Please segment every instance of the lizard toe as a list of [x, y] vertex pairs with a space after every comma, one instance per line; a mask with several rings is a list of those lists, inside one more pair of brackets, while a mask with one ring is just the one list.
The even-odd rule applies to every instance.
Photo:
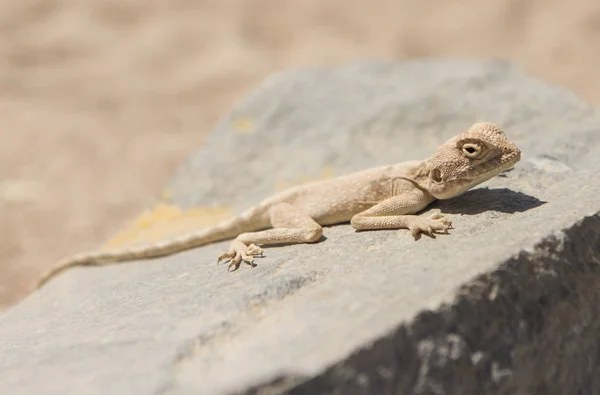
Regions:
[[219, 264], [223, 261], [227, 262], [228, 261], [232, 260], [235, 257], [236, 253], [234, 250], [229, 250], [229, 251], [222, 253], [217, 259], [217, 264]]
[[246, 254], [252, 256], [263, 256], [263, 252], [262, 248], [259, 247], [254, 244], [250, 244], [247, 248], [246, 250]]
[[412, 237], [416, 240], [418, 240], [421, 232], [422, 231], [420, 227], [416, 225], [409, 225], [408, 229], [409, 229], [410, 232]]
[[442, 222], [443, 223], [446, 225], [451, 226], [452, 224], [452, 222], [440, 213], [433, 213], [429, 218], [429, 219]]
[[234, 271], [238, 269], [240, 265], [242, 260], [242, 256], [240, 253], [236, 253], [234, 257], [231, 260], [231, 261], [228, 266], [228, 271], [230, 272]]
[[252, 266], [254, 262], [254, 258], [252, 255], [248, 255], [245, 253], [241, 253], [242, 260], [243, 262], [248, 264]]

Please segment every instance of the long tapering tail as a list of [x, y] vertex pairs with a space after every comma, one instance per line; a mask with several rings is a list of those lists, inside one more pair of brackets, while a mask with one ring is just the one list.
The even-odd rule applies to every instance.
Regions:
[[105, 251], [96, 251], [74, 255], [60, 262], [39, 279], [36, 288], [37, 290], [56, 275], [70, 268], [77, 266], [99, 266], [132, 260], [154, 258], [168, 255], [215, 242], [234, 238], [241, 233], [258, 230], [260, 224], [249, 220], [250, 215], [242, 215], [222, 222], [212, 227], [177, 237], [156, 242], [137, 245], [127, 248]]

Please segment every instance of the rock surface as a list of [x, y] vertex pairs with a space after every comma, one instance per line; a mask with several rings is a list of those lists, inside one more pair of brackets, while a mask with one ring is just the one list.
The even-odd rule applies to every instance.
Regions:
[[447, 213], [456, 227], [451, 234], [413, 241], [406, 230], [355, 233], [348, 225], [325, 228], [323, 243], [269, 248], [255, 269], [244, 267], [231, 275], [213, 262], [227, 244], [219, 243], [165, 258], [100, 268], [72, 269], [0, 317], [0, 393], [30, 394], [280, 394], [430, 394], [599, 393], [599, 368], [600, 258], [600, 113], [565, 89], [549, 86], [499, 61], [420, 61], [397, 64], [376, 62], [355, 64], [338, 69], [293, 71], [270, 77], [218, 124], [204, 148], [183, 165], [171, 184], [174, 202], [182, 206], [231, 204], [238, 211], [288, 184], [387, 163], [428, 157], [441, 142], [479, 120], [502, 123], [508, 136], [523, 150], [523, 159], [513, 171], [459, 197], [435, 204], [431, 209]]

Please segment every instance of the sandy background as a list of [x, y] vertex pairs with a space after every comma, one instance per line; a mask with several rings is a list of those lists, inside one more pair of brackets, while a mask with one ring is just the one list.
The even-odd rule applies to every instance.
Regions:
[[233, 102], [273, 71], [294, 67], [338, 64], [355, 59], [377, 58], [396, 59], [460, 56], [511, 59], [533, 74], [555, 83], [566, 85], [595, 104], [600, 106], [600, 2], [593, 0], [465, 0], [461, 1], [401, 0], [212, 0], [0, 0], [0, 305], [13, 303], [25, 294], [39, 274], [66, 255], [97, 246], [152, 203], [178, 164], [199, 146], [219, 116], [227, 112]]

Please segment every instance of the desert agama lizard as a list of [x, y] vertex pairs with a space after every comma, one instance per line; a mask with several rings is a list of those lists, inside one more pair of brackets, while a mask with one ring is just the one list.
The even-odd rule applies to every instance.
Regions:
[[348, 222], [357, 230], [392, 229], [407, 228], [416, 239], [422, 233], [430, 234], [448, 231], [452, 226], [451, 222], [439, 213], [427, 217], [415, 215], [437, 199], [447, 199], [458, 195], [508, 169], [520, 160], [521, 152], [505, 135], [502, 129], [496, 124], [484, 122], [474, 124], [469, 129], [445, 142], [430, 158], [422, 161], [412, 161], [372, 168], [331, 179], [297, 186], [281, 192], [244, 211], [240, 215], [209, 228], [175, 238], [114, 251], [85, 253], [68, 258], [61, 262], [41, 278], [38, 287], [58, 273], [70, 267], [81, 265], [101, 265], [122, 261], [158, 257], [222, 240], [233, 239], [229, 249], [218, 257], [218, 262], [229, 261], [229, 269], [237, 269], [242, 262], [253, 265], [254, 256], [262, 255], [261, 245], [305, 243], [317, 242], [322, 237], [322, 226]]

